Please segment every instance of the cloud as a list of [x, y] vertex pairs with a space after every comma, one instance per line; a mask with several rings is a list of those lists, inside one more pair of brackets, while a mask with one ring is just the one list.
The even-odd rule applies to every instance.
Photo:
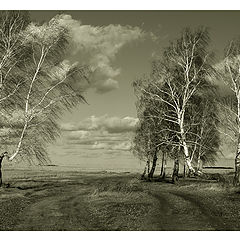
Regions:
[[72, 144], [78, 144], [85, 145], [92, 144], [98, 141], [112, 144], [116, 142], [124, 141], [130, 139], [124, 134], [118, 134], [118, 136], [112, 136], [112, 134], [107, 133], [106, 135], [102, 136], [100, 135], [100, 131], [89, 131], [90, 134], [85, 137], [80, 137], [76, 134], [71, 134], [75, 132], [67, 132], [66, 137], [67, 139], [71, 141]]
[[92, 146], [93, 149], [108, 149], [108, 147], [109, 145], [105, 143], [101, 143], [95, 142]]
[[79, 133], [82, 131], [67, 131], [65, 136], [63, 137], [65, 138], [64, 147], [66, 149], [75, 149], [81, 147], [81, 149], [86, 150], [93, 150], [100, 149], [110, 151], [126, 151], [130, 150], [131, 144], [131, 142], [129, 136], [126, 136], [126, 133], [120, 133], [116, 134], [106, 133], [102, 136], [100, 136], [100, 131], [91, 131], [90, 130], [88, 134], [83, 134]]
[[112, 150], [129, 151], [131, 147], [131, 145], [130, 141], [126, 141], [116, 144], [112, 144], [106, 143], [96, 142], [92, 145], [92, 149], [99, 149]]
[[69, 150], [76, 147], [81, 147], [82, 150], [101, 150], [104, 152], [109, 151], [120, 152], [125, 151], [129, 151], [131, 147], [131, 135], [134, 130], [137, 123], [139, 119], [130, 116], [124, 117], [111, 117], [107, 115], [96, 117], [95, 115], [85, 119], [77, 123], [66, 123], [61, 125], [61, 128], [63, 131], [65, 141], [64, 144], [65, 146], [69, 146]]
[[78, 131], [73, 131], [69, 133], [68, 138], [71, 139], [75, 140], [76, 139], [84, 139], [92, 135], [91, 134], [89, 131], [80, 130]]
[[61, 125], [61, 129], [67, 131], [76, 131], [85, 130], [89, 131], [94, 130], [99, 130], [106, 131], [109, 133], [115, 133], [130, 132], [134, 131], [138, 120], [137, 118], [127, 116], [122, 118], [118, 117], [109, 117], [108, 115], [104, 115], [99, 117], [97, 117], [93, 115], [89, 118], [87, 118], [79, 122], [74, 124], [72, 123], [66, 123]]
[[99, 26], [83, 25], [80, 20], [75, 20], [69, 15], [62, 14], [56, 17], [60, 25], [67, 27], [71, 35], [72, 39], [73, 50], [72, 55], [79, 56], [79, 61], [90, 65], [93, 71], [91, 82], [91, 87], [95, 88], [97, 93], [105, 93], [118, 88], [118, 83], [115, 78], [120, 74], [120, 68], [113, 67], [113, 62], [122, 47], [132, 42], [140, 40], [145, 38], [146, 34], [138, 27], [115, 25], [111, 24], [106, 26]]
[[123, 150], [127, 151], [131, 149], [131, 142], [130, 141], [127, 141], [123, 142], [113, 146], [112, 149], [115, 150], [122, 150], [125, 151]]
[[98, 93], [105, 93], [115, 89], [118, 89], [119, 87], [118, 81], [117, 81], [113, 79], [107, 79], [107, 80], [103, 82], [103, 83], [99, 85], [96, 91]]

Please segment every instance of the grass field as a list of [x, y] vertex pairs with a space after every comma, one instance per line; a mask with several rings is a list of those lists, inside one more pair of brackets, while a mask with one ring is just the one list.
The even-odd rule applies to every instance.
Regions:
[[88, 172], [70, 171], [61, 171], [15, 170], [11, 169], [4, 172], [5, 187], [0, 189], [0, 230], [240, 230], [240, 191], [217, 182], [213, 180], [181, 179], [177, 186], [167, 182], [148, 182], [140, 181], [138, 175], [129, 173]]

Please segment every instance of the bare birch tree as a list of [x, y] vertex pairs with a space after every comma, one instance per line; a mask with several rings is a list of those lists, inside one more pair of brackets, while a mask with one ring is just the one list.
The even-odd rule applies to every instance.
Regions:
[[149, 92], [145, 89], [141, 89], [148, 94], [150, 98], [153, 98], [166, 104], [169, 109], [163, 116], [165, 120], [177, 125], [179, 129], [178, 131], [179, 143], [183, 150], [185, 157], [185, 161], [190, 171], [194, 173], [196, 172], [192, 165], [187, 136], [187, 129], [186, 112], [190, 104], [192, 98], [200, 89], [205, 87], [209, 84], [207, 78], [212, 73], [211, 61], [211, 54], [207, 50], [209, 39], [208, 33], [206, 29], [201, 28], [195, 31], [191, 31], [188, 29], [184, 30], [180, 38], [171, 44], [164, 52], [164, 56], [162, 60], [157, 62], [153, 65], [153, 78], [156, 79], [150, 83], [158, 90], [158, 94]]
[[231, 104], [226, 104], [226, 101], [220, 102], [221, 108], [225, 111], [224, 118], [226, 124], [226, 128], [224, 134], [231, 138], [232, 142], [236, 144], [235, 167], [235, 171], [234, 184], [239, 185], [240, 183], [240, 40], [237, 39], [230, 42], [226, 49], [225, 53], [225, 57], [223, 62], [217, 66], [219, 73], [219, 77], [226, 85], [230, 89], [232, 93], [231, 98]]

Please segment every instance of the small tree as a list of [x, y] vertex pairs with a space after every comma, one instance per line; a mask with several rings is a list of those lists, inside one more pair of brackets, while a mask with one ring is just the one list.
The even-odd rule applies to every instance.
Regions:
[[[133, 141], [133, 145], [132, 149], [134, 154], [139, 157], [140, 160], [146, 160], [146, 166], [142, 175], [143, 179], [147, 170], [148, 178], [152, 178], [156, 167], [157, 160], [157, 156], [159, 149], [157, 145], [158, 143], [158, 137], [156, 133], [156, 130], [159, 124], [152, 116], [152, 111], [154, 110], [152, 107], [152, 102], [147, 99], [144, 93], [138, 91], [137, 85], [138, 81], [135, 81], [133, 84], [136, 96], [137, 96], [138, 100], [136, 104], [139, 121], [135, 134]], [[152, 161], [152, 166], [150, 171], [150, 164]]]
[[147, 173], [148, 178], [152, 178], [155, 168], [155, 167], [151, 169], [151, 163], [156, 166], [156, 149], [157, 151], [156, 147], [154, 152], [153, 143], [154, 145], [153, 139], [151, 139], [151, 135], [152, 135], [150, 128], [148, 127], [151, 127], [145, 123], [147, 122], [139, 122], [137, 127], [135, 133], [133, 140], [132, 147], [133, 154], [139, 158], [142, 161], [146, 162], [146, 166], [145, 167], [142, 175], [142, 179], [144, 178]]
[[[171, 146], [174, 145], [173, 141], [175, 133], [174, 126], [170, 123], [162, 118], [162, 115], [166, 113], [167, 110], [165, 105], [153, 98], [149, 98], [149, 95], [141, 89], [146, 89], [152, 93], [157, 92], [154, 94], [158, 93], [157, 89], [152, 87], [152, 85], [148, 83], [151, 82], [151, 78], [143, 77], [133, 82], [133, 84], [136, 96], [138, 97], [137, 106], [137, 110], [138, 114], [139, 122], [134, 138], [133, 145], [134, 153], [141, 159], [147, 159], [145, 170], [143, 176], [148, 168], [148, 175], [151, 179], [155, 170], [159, 152], [163, 153], [161, 176], [164, 177], [165, 175], [166, 160], [165, 157], [166, 151], [171, 149]], [[150, 163], [152, 163], [151, 171], [150, 168]]]

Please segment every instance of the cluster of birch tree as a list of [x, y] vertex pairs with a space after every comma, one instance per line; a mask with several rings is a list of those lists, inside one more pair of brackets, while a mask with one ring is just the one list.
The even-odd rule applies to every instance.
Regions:
[[[175, 183], [178, 179], [179, 165], [181, 162], [184, 167], [184, 174], [193, 175], [202, 175], [202, 165], [208, 163], [213, 163], [217, 160], [220, 145], [221, 134], [228, 135], [233, 142], [236, 149], [235, 168], [235, 174], [234, 183], [239, 184], [240, 162], [240, 40], [231, 41], [226, 50], [224, 59], [218, 64], [214, 63], [213, 54], [209, 49], [209, 45], [210, 39], [208, 30], [202, 27], [194, 30], [188, 28], [183, 30], [179, 38], [175, 41], [170, 43], [168, 47], [164, 49], [162, 56], [158, 59], [153, 61], [150, 75], [141, 78], [134, 81], [133, 85], [137, 99], [136, 105], [139, 121], [133, 141], [133, 153], [142, 160], [146, 161], [146, 166], [143, 175], [147, 174], [148, 178], [152, 178], [156, 167], [158, 156], [162, 156], [161, 178], [165, 176], [166, 162], [166, 158], [173, 162], [173, 168], [172, 179]], [[228, 96], [220, 93], [219, 86], [224, 83], [233, 91]]]
[[[70, 109], [75, 106], [80, 102], [84, 102], [83, 91], [84, 82], [88, 80], [90, 70], [88, 66], [80, 66], [75, 63], [73, 64], [66, 60], [66, 52], [68, 47], [69, 37], [68, 29], [61, 24], [58, 16], [43, 24], [37, 24], [30, 22], [27, 12], [21, 11], [2, 11], [0, 18], [0, 132], [1, 150], [9, 160], [18, 160], [23, 159], [31, 162], [35, 160], [40, 164], [48, 162], [47, 144], [56, 139], [60, 132], [57, 121], [63, 112]], [[75, 82], [81, 83], [76, 85]]]

